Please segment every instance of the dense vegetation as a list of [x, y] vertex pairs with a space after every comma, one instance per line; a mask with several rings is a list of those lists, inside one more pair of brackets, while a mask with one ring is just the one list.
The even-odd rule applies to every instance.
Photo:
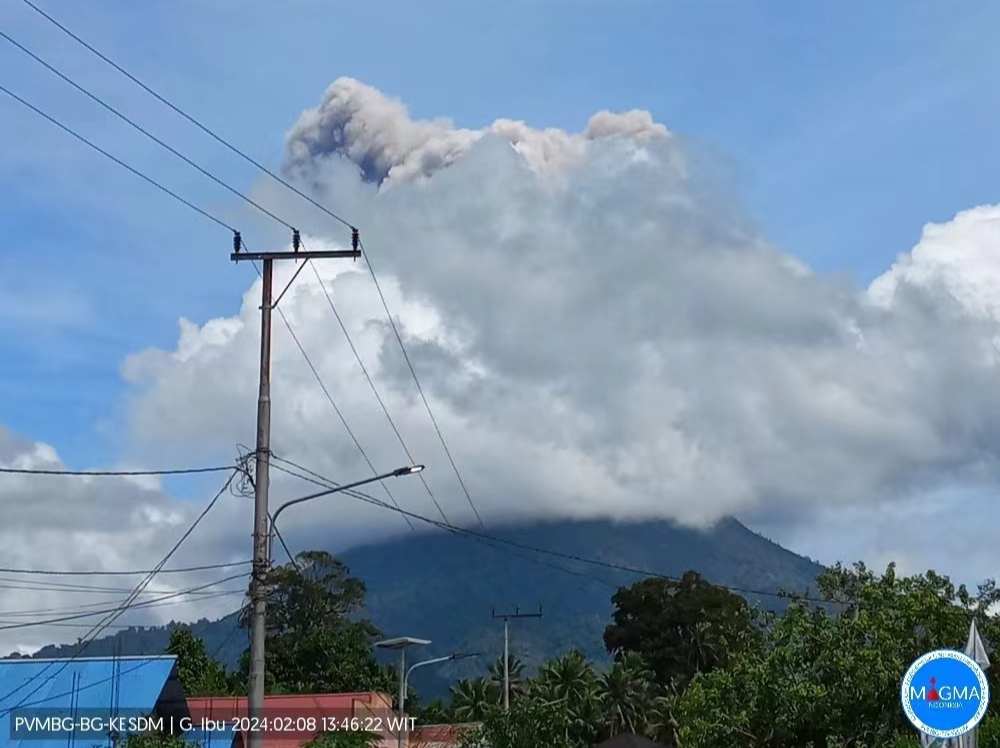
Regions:
[[[484, 663], [482, 675], [453, 683], [450, 700], [420, 704], [415, 693], [407, 700], [422, 722], [482, 723], [464, 737], [468, 747], [487, 744], [495, 748], [584, 748], [619, 733], [634, 733], [686, 748], [918, 748], [915, 732], [907, 723], [898, 703], [898, 685], [907, 665], [927, 650], [962, 647], [973, 618], [987, 644], [1000, 640], [1000, 618], [991, 613], [1000, 597], [992, 581], [973, 593], [934, 573], [901, 579], [891, 565], [882, 575], [859, 565], [829, 569], [818, 577], [816, 599], [792, 597], [782, 614], [762, 612], [737, 595], [712, 585], [691, 571], [678, 580], [649, 578], [615, 592], [602, 643], [612, 658], [607, 668], [574, 649], [529, 673], [521, 661], [511, 660], [510, 710], [502, 709], [503, 662]], [[358, 614], [364, 604], [364, 586], [341, 562], [322, 552], [301, 555], [301, 571], [289, 566], [273, 572], [267, 667], [271, 692], [298, 693], [335, 690], [395, 690], [392, 670], [376, 662], [370, 646], [379, 632]], [[180, 675], [190, 693], [237, 692], [243, 676], [228, 677], [195, 637], [179, 629], [173, 636], [170, 649], [180, 657]], [[1000, 716], [992, 706], [980, 731], [979, 748], [1000, 748]], [[992, 688], [1000, 687], [996, 672], [989, 672]]]

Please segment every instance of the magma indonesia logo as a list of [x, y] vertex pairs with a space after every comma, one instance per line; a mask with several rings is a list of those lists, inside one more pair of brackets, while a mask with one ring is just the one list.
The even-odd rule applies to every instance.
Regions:
[[969, 656], [956, 650], [938, 650], [923, 655], [910, 666], [902, 680], [901, 697], [903, 709], [910, 722], [920, 731], [932, 737], [949, 738], [960, 736], [974, 729], [986, 714], [989, 698], [989, 686], [983, 669]]

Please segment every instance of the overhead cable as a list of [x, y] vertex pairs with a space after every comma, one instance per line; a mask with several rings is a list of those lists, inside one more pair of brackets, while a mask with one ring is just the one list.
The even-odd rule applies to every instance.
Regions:
[[[322, 212], [350, 229], [352, 233], [352, 242], [357, 242], [364, 254], [366, 263], [395, 337], [400, 347], [424, 405], [454, 473], [467, 500], [481, 528], [485, 529], [485, 525], [468, 489], [426, 396], [383, 293], [369, 255], [359, 237], [358, 228], [282, 178], [255, 159], [154, 90], [123, 67], [108, 57], [30, 0], [22, 0], [22, 2], [79, 44], [137, 85], [160, 102], [185, 119], [260, 171]], [[278, 217], [271, 216], [283, 223]]]
[[153, 134], [90, 91], [50, 64], [6, 33], [0, 30], [0, 36], [57, 76], [148, 138], [162, 147], [211, 180], [265, 215], [289, 229], [295, 231], [294, 227], [243, 193], [198, 164]]
[[[131, 607], [135, 605], [136, 599], [141, 596], [159, 571], [164, 568], [181, 546], [190, 536], [209, 512], [214, 508], [221, 497], [227, 492], [237, 473], [238, 469], [234, 468], [226, 481], [188, 528], [152, 571], [143, 578], [128, 597], [116, 608], [108, 612], [105, 618], [96, 624], [82, 637], [74, 654], [67, 659], [46, 678], [40, 682], [15, 704], [0, 713], [0, 719], [10, 714], [12, 710], [22, 707], [34, 695], [42, 689], [81, 656], [96, 639], [102, 633]], [[0, 705], [37, 680], [54, 666], [56, 662], [52, 662], [5, 694], [0, 697]]]
[[[356, 499], [395, 512], [405, 512], [411, 518], [450, 532], [490, 541], [514, 548], [584, 564], [646, 577], [653, 577], [675, 582], [684, 581], [680, 577], [654, 571], [553, 550], [515, 541], [494, 535], [448, 524], [392, 506], [362, 491], [351, 489], [342, 493]], [[715, 586], [745, 595], [765, 596], [783, 598], [794, 598], [818, 603], [835, 604], [835, 601], [777, 590], [767, 590], [711, 583]]]
[[485, 530], [485, 525], [468, 489], [448, 446], [444, 436], [423, 389], [393, 316], [389, 308], [368, 255], [362, 242], [361, 246], [378, 295], [392, 330], [431, 422], [464, 494], [481, 528]]
[[26, 468], [0, 467], [0, 474], [39, 475], [49, 476], [100, 477], [156, 476], [185, 475], [225, 472], [234, 469], [230, 466], [222, 466], [157, 470], [77, 470]]
[[[540, 566], [546, 567], [591, 583], [617, 589], [618, 585], [601, 578], [554, 564], [548, 561], [523, 554], [509, 548], [502, 548], [487, 538], [471, 537], [470, 539], [484, 544], [496, 550], [504, 552]], [[337, 487], [337, 484], [310, 470], [276, 455], [272, 455], [273, 460], [290, 465], [294, 470], [272, 463], [272, 467], [278, 470], [323, 487]], [[439, 527], [455, 534], [461, 534], [460, 530], [449, 523], [436, 523]], [[361, 499], [367, 495], [357, 492], [354, 498]], [[356, 493], [349, 490], [343, 493], [350, 495]]]
[[[116, 612], [122, 610], [121, 604], [114, 607], [30, 621], [0, 625], [0, 631], [43, 626], [51, 624], [83, 619]], [[150, 607], [159, 607], [166, 601], [173, 601], [176, 605], [177, 599], [205, 590], [230, 581], [247, 578], [248, 574], [241, 574], [232, 576], [203, 585], [161, 596], [150, 600], [132, 603], [126, 608], [130, 610], [143, 609]], [[245, 591], [228, 591], [216, 594], [222, 595], [245, 594]]]
[[[312, 268], [323, 294], [347, 341], [350, 348], [366, 379], [391, 428], [402, 448], [410, 464], [414, 464], [418, 462], [409, 449], [387, 407], [378, 389], [368, 371], [353, 341], [347, 328], [339, 314], [327, 289], [314, 263]], [[431, 488], [424, 474], [420, 473], [418, 477], [436, 509], [446, 523], [451, 523]]]
[[126, 170], [137, 176], [187, 207], [231, 232], [236, 233], [235, 229], [226, 222], [187, 200], [174, 191], [118, 158], [53, 117], [0, 84], [0, 91], [29, 109], [70, 135], [115, 163]]
[[0, 567], [0, 573], [9, 573], [29, 575], [64, 576], [130, 576], [147, 575], [152, 573], [163, 574], [197, 572], [211, 570], [233, 568], [252, 564], [251, 560], [235, 562], [175, 568], [165, 568], [157, 570], [71, 570], [36, 569], [5, 567]]
[[247, 162], [268, 176], [346, 227], [354, 229], [351, 224], [296, 188], [278, 175], [177, 106], [155, 91], [121, 66], [109, 58], [29, 0], [21, 0], [28, 6], [82, 46], [130, 80], [156, 99]]

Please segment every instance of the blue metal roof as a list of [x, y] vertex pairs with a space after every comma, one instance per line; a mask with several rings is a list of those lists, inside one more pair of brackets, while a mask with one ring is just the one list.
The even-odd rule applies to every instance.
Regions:
[[189, 744], [196, 744], [202, 748], [231, 748], [235, 737], [235, 725], [229, 724], [222, 729], [213, 731], [205, 730], [192, 730], [188, 731], [183, 734], [183, 740]]
[[176, 658], [172, 656], [141, 657], [83, 658], [55, 660], [20, 659], [16, 660], [0, 660], [0, 748], [91, 748], [95, 745], [110, 745], [110, 737], [95, 743], [92, 732], [74, 735], [72, 730], [36, 733], [45, 737], [24, 737], [25, 733], [12, 734], [11, 718], [33, 712], [42, 717], [53, 714], [81, 717], [100, 717], [106, 721], [113, 716], [152, 713], [165, 688], [175, 666]]

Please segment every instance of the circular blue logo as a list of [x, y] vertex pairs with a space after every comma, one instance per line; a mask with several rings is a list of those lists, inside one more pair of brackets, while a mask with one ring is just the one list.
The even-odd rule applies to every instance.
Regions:
[[915, 728], [927, 735], [938, 738], [950, 738], [960, 736], [974, 729], [984, 717], [989, 703], [989, 686], [983, 669], [969, 656], [956, 650], [937, 650], [919, 657], [907, 670], [901, 685], [901, 701], [904, 712]]

